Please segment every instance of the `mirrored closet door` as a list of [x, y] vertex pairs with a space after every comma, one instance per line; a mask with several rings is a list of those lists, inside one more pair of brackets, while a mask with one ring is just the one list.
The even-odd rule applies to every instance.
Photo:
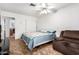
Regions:
[[2, 35], [1, 36], [3, 40], [5, 37], [9, 38], [10, 37], [15, 37], [15, 18], [13, 17], [1, 16], [1, 21], [2, 31]]

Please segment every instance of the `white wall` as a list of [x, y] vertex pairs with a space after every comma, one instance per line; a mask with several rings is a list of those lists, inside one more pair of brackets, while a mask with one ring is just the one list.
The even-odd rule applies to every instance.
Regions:
[[[21, 37], [22, 33], [26, 32], [29, 29], [30, 31], [32, 31], [32, 28], [33, 28], [33, 31], [35, 31], [36, 30], [36, 28], [33, 28], [33, 24], [35, 26], [34, 23], [36, 24], [36, 22], [34, 22], [36, 19], [34, 20], [35, 17], [32, 16], [28, 16], [28, 15], [21, 15], [21, 14], [11, 13], [11, 12], [1, 11], [1, 16], [14, 17], [15, 18], [15, 39], [17, 39]], [[33, 21], [34, 23], [32, 23], [32, 21], [30, 20], [31, 21], [31, 25], [30, 26], [32, 25], [32, 28], [31, 27], [29, 27], [29, 25], [26, 24], [27, 22], [29, 22], [29, 18], [31, 18], [32, 19], [33, 18], [34, 21]], [[26, 20], [28, 20], [26, 21]], [[27, 29], [27, 28], [29, 28]]]
[[55, 30], [58, 32], [56, 33], [58, 37], [62, 29], [63, 30], [79, 30], [79, 4], [74, 4], [65, 8], [60, 9], [59, 11], [53, 14], [52, 14], [45, 16], [40, 16], [38, 21], [36, 22], [38, 23], [37, 26], [37, 30], [46, 29], [50, 29]]
[[36, 30], [36, 24], [37, 18], [32, 16], [28, 16], [27, 18], [26, 16], [26, 20], [25, 23], [26, 21], [25, 26], [26, 32], [35, 32]]

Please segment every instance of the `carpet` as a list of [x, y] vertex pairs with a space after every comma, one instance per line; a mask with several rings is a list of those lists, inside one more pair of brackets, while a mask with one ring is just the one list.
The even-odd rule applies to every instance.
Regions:
[[59, 52], [54, 50], [53, 47], [52, 42], [47, 43], [39, 46], [35, 48], [34, 48], [32, 52], [29, 51], [27, 45], [20, 39], [18, 39], [16, 40], [12, 38], [8, 39], [10, 40], [10, 55], [63, 55]]

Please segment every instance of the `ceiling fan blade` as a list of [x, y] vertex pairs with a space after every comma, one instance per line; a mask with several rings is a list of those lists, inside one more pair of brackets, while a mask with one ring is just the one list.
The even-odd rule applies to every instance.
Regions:
[[38, 6], [37, 7], [36, 5], [35, 10], [40, 11], [38, 10], [42, 10], [42, 7]]
[[30, 6], [37, 6], [33, 3], [31, 3]]

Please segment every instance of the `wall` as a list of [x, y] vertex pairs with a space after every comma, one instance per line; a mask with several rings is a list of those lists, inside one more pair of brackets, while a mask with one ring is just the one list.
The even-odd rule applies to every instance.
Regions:
[[27, 18], [26, 16], [26, 22], [25, 20], [26, 24], [25, 22], [26, 27], [25, 25], [26, 32], [35, 32], [36, 30], [36, 24], [37, 18], [32, 16], [28, 16]]
[[49, 30], [48, 29], [56, 30], [58, 32], [56, 33], [58, 37], [62, 29], [63, 30], [79, 30], [79, 4], [74, 4], [72, 5], [71, 5], [67, 7], [61, 9], [55, 13], [53, 14], [42, 16], [40, 16], [38, 21], [36, 22], [38, 23], [37, 26], [37, 30], [45, 29]]
[[[28, 15], [21, 15], [21, 14], [16, 14], [16, 13], [6, 12], [6, 11], [1, 11], [1, 16], [7, 16], [7, 17], [15, 17], [15, 39], [17, 39], [21, 37], [22, 33], [26, 32], [29, 29], [30, 31], [32, 31], [32, 29], [30, 30], [30, 28], [29, 25], [26, 24], [27, 23], [27, 21], [29, 21], [29, 18], [31, 18], [32, 19], [33, 18], [34, 19], [35, 17], [32, 16], [28, 16]], [[36, 30], [36, 28], [33, 28], [33, 31]], [[32, 28], [34, 24], [31, 23], [32, 26]], [[29, 28], [27, 29], [27, 27]], [[26, 20], [28, 20], [26, 21]], [[34, 22], [36, 24], [36, 23]]]

